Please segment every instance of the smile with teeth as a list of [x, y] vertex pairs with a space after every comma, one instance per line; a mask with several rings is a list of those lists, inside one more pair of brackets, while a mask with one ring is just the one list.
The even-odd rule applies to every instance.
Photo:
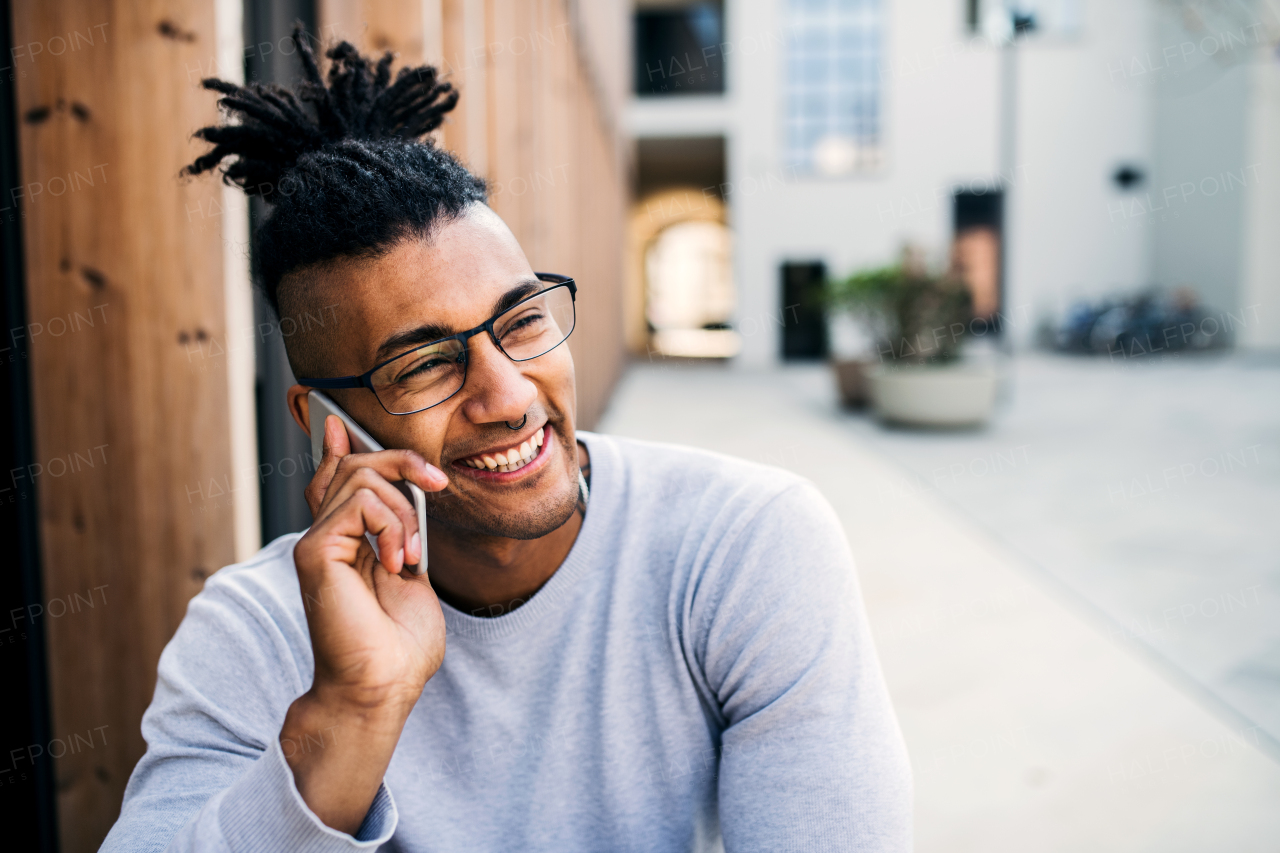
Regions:
[[517, 471], [534, 459], [545, 440], [546, 427], [545, 426], [524, 442], [503, 452], [482, 454], [460, 460], [461, 463], [473, 468], [502, 472]]

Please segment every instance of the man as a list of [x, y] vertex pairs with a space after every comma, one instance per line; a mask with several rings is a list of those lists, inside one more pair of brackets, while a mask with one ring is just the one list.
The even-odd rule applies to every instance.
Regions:
[[[780, 471], [692, 450], [608, 438], [575, 430], [573, 362], [563, 342], [573, 328], [576, 284], [561, 276], [535, 274], [511, 232], [484, 203], [483, 185], [445, 153], [418, 141], [457, 100], [428, 67], [388, 78], [389, 57], [374, 68], [347, 44], [334, 48], [327, 87], [300, 38], [310, 81], [302, 93], [315, 115], [285, 90], [206, 81], [241, 122], [200, 132], [215, 148], [191, 168], [206, 172], [233, 156], [225, 176], [275, 204], [257, 237], [257, 273], [270, 301], [286, 316], [337, 303], [340, 327], [291, 336], [288, 355], [301, 383], [289, 391], [289, 407], [301, 428], [309, 429], [309, 387], [320, 386], [389, 451], [355, 454], [337, 417], [326, 421], [323, 458], [306, 492], [315, 523], [210, 578], [161, 658], [156, 695], [142, 725], [149, 749], [135, 770], [105, 850], [591, 850], [905, 850], [910, 848], [910, 773], [863, 614], [848, 547], [829, 505], [805, 481]], [[430, 496], [425, 544], [412, 505], [391, 483], [413, 481]], [[426, 550], [429, 574], [412, 573]]]

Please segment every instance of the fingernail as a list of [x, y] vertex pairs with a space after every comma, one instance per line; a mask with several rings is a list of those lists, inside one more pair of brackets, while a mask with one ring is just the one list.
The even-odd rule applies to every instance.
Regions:
[[410, 539], [408, 550], [421, 555], [421, 537], [419, 532], [415, 532]]
[[397, 559], [398, 564], [402, 566], [405, 565], [405, 550], [402, 548], [397, 551], [398, 561]]

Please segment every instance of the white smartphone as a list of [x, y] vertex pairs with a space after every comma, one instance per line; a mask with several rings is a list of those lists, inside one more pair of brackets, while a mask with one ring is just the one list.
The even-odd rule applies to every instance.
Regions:
[[[313, 456], [316, 466], [320, 464], [323, 451], [324, 424], [328, 415], [335, 415], [343, 422], [348, 434], [352, 452], [363, 453], [380, 451], [385, 449], [328, 396], [317, 390], [311, 390], [308, 395], [309, 401], [309, 419]], [[427, 533], [424, 491], [414, 483], [407, 481], [396, 481], [391, 484], [399, 489], [415, 507], [421, 539], [422, 555], [419, 565], [407, 567], [415, 574], [422, 575], [427, 572]], [[378, 549], [374, 536], [366, 532], [366, 537], [378, 556]]]

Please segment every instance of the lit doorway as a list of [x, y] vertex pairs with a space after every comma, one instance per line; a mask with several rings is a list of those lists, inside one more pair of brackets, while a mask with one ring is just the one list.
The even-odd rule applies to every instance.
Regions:
[[731, 240], [728, 228], [721, 222], [706, 220], [688, 220], [669, 225], [659, 232], [645, 252], [644, 263], [646, 314], [653, 349], [665, 355], [692, 357], [729, 357], [737, 354], [740, 344], [738, 336], [730, 326], [735, 306], [731, 267]]
[[727, 358], [739, 354], [741, 339], [732, 326], [737, 300], [732, 269], [732, 236], [723, 199], [725, 142], [722, 137], [646, 138], [638, 141], [636, 199], [631, 215], [628, 254], [627, 332], [630, 348], [639, 355], [696, 358]]

